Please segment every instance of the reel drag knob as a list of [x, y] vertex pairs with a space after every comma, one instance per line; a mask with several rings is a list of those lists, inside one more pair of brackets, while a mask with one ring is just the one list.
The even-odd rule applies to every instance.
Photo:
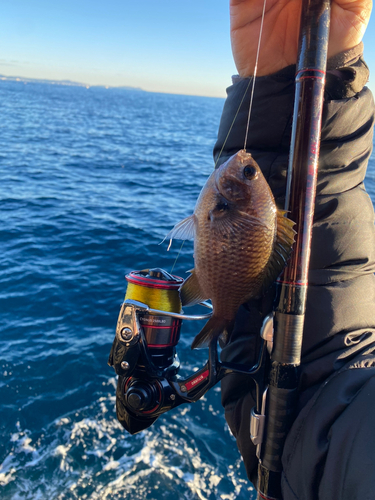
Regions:
[[143, 410], [147, 408], [147, 404], [149, 397], [149, 395], [147, 391], [142, 388], [140, 388], [136, 389], [130, 390], [128, 395], [127, 396], [127, 400], [130, 407], [136, 410]]
[[152, 384], [143, 381], [137, 380], [126, 389], [125, 394], [125, 399], [128, 407], [133, 410], [137, 412], [151, 412], [155, 410], [159, 407], [160, 401], [160, 397], [158, 398], [160, 391]]

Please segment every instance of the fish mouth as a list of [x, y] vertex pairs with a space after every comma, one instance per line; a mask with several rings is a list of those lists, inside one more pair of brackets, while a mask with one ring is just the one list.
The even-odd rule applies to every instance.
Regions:
[[243, 150], [238, 151], [237, 156], [241, 164], [241, 165], [247, 161], [247, 160], [251, 160], [254, 161], [250, 152], [249, 154], [245, 149], [241, 149]]

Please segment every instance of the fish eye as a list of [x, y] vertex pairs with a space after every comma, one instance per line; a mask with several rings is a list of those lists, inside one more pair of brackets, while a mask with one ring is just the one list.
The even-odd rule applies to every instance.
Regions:
[[244, 167], [243, 172], [246, 178], [250, 180], [254, 179], [256, 178], [258, 173], [256, 168], [255, 167], [251, 165], [248, 165]]
[[228, 203], [224, 202], [221, 202], [216, 205], [216, 209], [221, 212], [229, 209], [229, 207]]

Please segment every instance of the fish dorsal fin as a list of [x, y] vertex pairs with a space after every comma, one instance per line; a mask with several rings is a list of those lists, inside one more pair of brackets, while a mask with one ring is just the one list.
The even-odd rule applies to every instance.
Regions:
[[180, 289], [180, 295], [182, 306], [189, 306], [197, 304], [206, 300], [209, 298], [203, 293], [199, 284], [196, 273], [193, 268], [190, 275], [184, 282]]
[[167, 235], [165, 239], [173, 239], [190, 240], [194, 239], [195, 235], [195, 229], [196, 217], [194, 213], [192, 215], [184, 219], [177, 223], [174, 227]]
[[273, 249], [266, 271], [262, 285], [262, 292], [266, 291], [281, 273], [285, 266], [292, 252], [292, 248], [294, 241], [294, 237], [296, 233], [293, 227], [296, 224], [285, 216], [287, 212], [283, 210], [277, 210], [277, 227], [276, 238]]

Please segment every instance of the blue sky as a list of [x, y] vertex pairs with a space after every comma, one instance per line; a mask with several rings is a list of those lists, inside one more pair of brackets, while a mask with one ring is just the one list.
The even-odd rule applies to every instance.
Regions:
[[[236, 72], [231, 53], [229, 31], [229, 0], [105, 0], [1, 0], [0, 33], [0, 75], [60, 80], [67, 79], [92, 85], [129, 86], [139, 87], [151, 91], [216, 96], [225, 96], [225, 89], [231, 82], [230, 76]], [[374, 74], [369, 85], [375, 90], [375, 56], [373, 48], [375, 44], [375, 22], [372, 18], [365, 37], [365, 58]]]

